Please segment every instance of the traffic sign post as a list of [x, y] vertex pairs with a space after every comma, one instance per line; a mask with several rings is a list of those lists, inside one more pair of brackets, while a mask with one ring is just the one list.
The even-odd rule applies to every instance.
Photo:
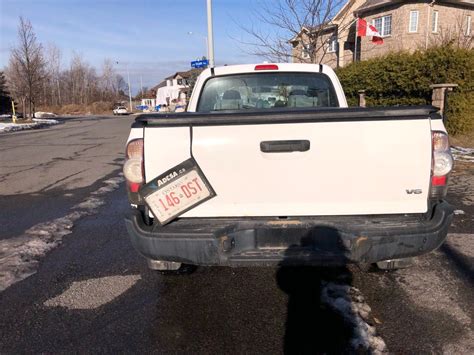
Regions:
[[13, 111], [12, 119], [13, 123], [16, 123], [17, 119], [16, 113], [15, 110], [15, 104], [13, 100], [11, 101], [12, 105], [12, 113]]

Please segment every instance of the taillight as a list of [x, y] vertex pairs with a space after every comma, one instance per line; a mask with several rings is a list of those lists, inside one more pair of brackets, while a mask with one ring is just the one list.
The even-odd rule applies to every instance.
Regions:
[[441, 131], [432, 131], [432, 168], [431, 181], [430, 198], [439, 199], [445, 197], [447, 192], [447, 188], [448, 176], [453, 167], [453, 158], [451, 154], [448, 137], [446, 133]]
[[126, 149], [126, 158], [125, 163], [123, 169], [124, 174], [130, 192], [138, 192], [139, 188], [144, 182], [143, 150], [143, 139], [135, 139], [128, 142]]
[[260, 65], [256, 65], [254, 69], [255, 70], [277, 70], [279, 69], [278, 65], [274, 64], [262, 64]]

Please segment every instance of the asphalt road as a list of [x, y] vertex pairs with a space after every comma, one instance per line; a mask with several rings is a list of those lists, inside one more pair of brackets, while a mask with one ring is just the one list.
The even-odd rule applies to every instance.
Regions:
[[121, 168], [121, 162], [124, 157], [124, 147], [133, 117], [116, 117], [106, 117], [76, 118], [59, 125], [43, 129], [0, 134], [0, 197], [0, 224], [2, 228], [0, 239], [13, 236], [42, 221], [46, 221], [62, 216], [67, 208], [81, 200], [96, 188], [98, 182], [109, 176], [115, 176]]
[[[0, 136], [0, 210], [0, 248], [0, 275], [12, 260], [27, 263], [29, 267], [24, 273], [9, 271], [13, 281], [0, 295], [0, 353], [115, 353], [119, 352], [152, 353], [339, 353], [357, 350], [354, 343], [364, 332], [372, 334], [369, 351], [376, 353], [378, 349], [395, 353], [474, 353], [473, 317], [474, 313], [474, 220], [474, 168], [472, 163], [458, 164], [451, 180], [450, 202], [463, 212], [456, 215], [448, 241], [436, 252], [420, 258], [412, 268], [391, 272], [383, 272], [351, 266], [339, 269], [293, 268], [200, 268], [190, 275], [166, 276], [148, 270], [143, 259], [133, 251], [122, 221], [129, 208], [119, 174], [120, 162], [123, 158], [123, 147], [132, 117], [76, 119], [45, 130], [14, 133]], [[22, 243], [29, 238], [36, 238], [45, 245], [55, 245], [44, 256], [26, 251], [19, 256], [5, 251], [12, 241]], [[343, 312], [327, 300], [327, 295], [349, 303], [349, 312]]]

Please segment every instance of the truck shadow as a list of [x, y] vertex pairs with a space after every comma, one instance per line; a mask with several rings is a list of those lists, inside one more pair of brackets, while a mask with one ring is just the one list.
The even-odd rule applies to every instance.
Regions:
[[445, 242], [440, 248], [441, 252], [445, 254], [454, 265], [455, 265], [456, 269], [462, 277], [472, 285], [474, 285], [474, 258], [470, 258], [466, 256], [459, 252], [448, 243]]
[[305, 353], [317, 354], [326, 353], [343, 353], [347, 350], [352, 334], [352, 327], [345, 321], [344, 317], [323, 303], [321, 299], [323, 284], [326, 280], [338, 279], [338, 276], [343, 276], [345, 284], [350, 284], [351, 280], [350, 274], [347, 269], [323, 269], [312, 267], [293, 267], [289, 266], [280, 268], [277, 273], [277, 282], [279, 287], [288, 295], [287, 314], [284, 339], [284, 354]]
[[322, 296], [323, 290], [328, 281], [349, 286], [352, 284], [352, 274], [346, 267], [295, 266], [298, 254], [305, 253], [308, 257], [308, 264], [312, 255], [322, 254], [326, 258], [336, 251], [344, 256], [346, 251], [338, 231], [329, 227], [322, 226], [312, 229], [306, 236], [301, 239], [300, 245], [292, 245], [285, 253], [285, 260], [281, 262], [276, 274], [276, 281], [279, 288], [287, 294], [288, 298], [284, 340], [284, 354], [303, 353], [319, 354], [326, 353], [344, 353], [350, 348], [349, 344], [353, 331], [352, 326], [343, 315], [337, 312], [323, 301]]
[[[188, 353], [205, 353], [209, 351], [217, 352], [242, 353], [300, 353], [323, 354], [344, 353], [354, 351], [352, 344], [358, 315], [353, 314], [351, 303], [352, 272], [346, 267], [327, 266], [336, 261], [343, 264], [348, 252], [338, 231], [326, 226], [318, 226], [304, 233], [298, 238], [289, 230], [276, 238], [290, 238], [295, 244], [283, 251], [283, 260], [276, 268], [264, 267], [232, 268], [201, 268], [185, 278], [167, 277], [161, 279], [160, 302], [157, 309], [154, 339], [164, 352], [180, 349]], [[337, 309], [337, 304], [344, 304], [344, 310]], [[317, 259], [322, 267], [313, 266]], [[263, 234], [264, 242], [268, 242], [267, 235]], [[301, 266], [302, 261], [308, 265]]]

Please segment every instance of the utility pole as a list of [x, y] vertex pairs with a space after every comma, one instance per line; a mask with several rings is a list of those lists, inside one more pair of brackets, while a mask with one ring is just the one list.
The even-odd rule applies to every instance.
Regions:
[[[127, 74], [128, 84], [129, 100], [130, 112], [131, 114], [133, 110], [132, 105], [131, 91], [130, 78], [128, 64], [128, 62], [124, 63], [126, 66]], [[117, 62], [116, 60], [116, 64], [119, 64], [118, 60]], [[119, 91], [118, 87], [117, 90], [118, 91]]]
[[142, 75], [140, 75], [140, 81], [141, 89], [140, 94], [141, 92], [140, 98], [143, 99], [143, 86]]
[[358, 62], [357, 61], [357, 57], [358, 53], [357, 54], [358, 40], [358, 33], [359, 27], [358, 29], [359, 25], [358, 17], [355, 21], [355, 39], [354, 56], [354, 63]]
[[127, 62], [126, 66], [127, 70], [128, 84], [129, 97], [130, 113], [134, 112], [133, 111], [132, 104], [131, 91], [130, 78], [128, 64]]
[[208, 35], [208, 51], [209, 67], [212, 68], [215, 66], [214, 55], [213, 32], [212, 13], [212, 0], [207, 0], [207, 13]]

